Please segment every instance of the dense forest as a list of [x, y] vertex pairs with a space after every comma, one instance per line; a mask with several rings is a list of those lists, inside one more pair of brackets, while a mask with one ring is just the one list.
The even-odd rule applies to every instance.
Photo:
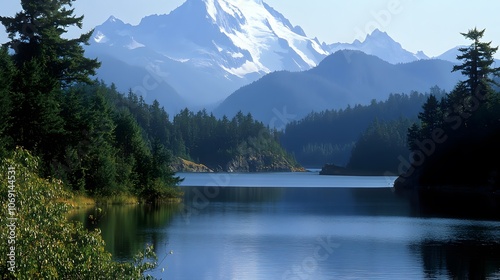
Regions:
[[[72, 6], [73, 0], [43, 1], [22, 1], [21, 3], [22, 10], [13, 17], [0, 17], [0, 21], [5, 27], [10, 40], [0, 48], [0, 128], [1, 196], [3, 213], [15, 213], [17, 220], [16, 252], [32, 252], [29, 257], [24, 255], [20, 267], [7, 266], [5, 261], [0, 266], [2, 277], [19, 276], [36, 279], [47, 278], [81, 279], [99, 276], [105, 278], [134, 279], [147, 278], [144, 272], [156, 266], [155, 255], [151, 247], [144, 248], [131, 263], [115, 263], [104, 249], [104, 244], [98, 232], [87, 232], [81, 224], [67, 221], [68, 201], [79, 195], [101, 198], [122, 196], [133, 197], [148, 203], [178, 197], [183, 194], [178, 186], [182, 179], [176, 176], [172, 169], [172, 163], [177, 157], [203, 163], [215, 170], [242, 171], [284, 171], [300, 167], [278, 142], [278, 134], [254, 119], [251, 115], [239, 113], [231, 119], [225, 117], [218, 119], [205, 111], [193, 112], [186, 109], [171, 118], [158, 101], [146, 105], [143, 98], [130, 91], [126, 94], [119, 92], [114, 84], [108, 85], [92, 78], [101, 64], [98, 60], [85, 57], [83, 46], [89, 41], [92, 31], [71, 40], [63, 36], [70, 27], [81, 27], [83, 16], [74, 16]], [[13, 247], [8, 248], [6, 242], [0, 246], [0, 251], [5, 256]], [[7, 240], [8, 231], [0, 231], [2, 240]], [[1, 215], [1, 224], [7, 224], [7, 215]], [[23, 205], [17, 209], [11, 205]]]
[[380, 153], [382, 147], [375, 144], [381, 141], [376, 139], [368, 140], [372, 137], [385, 137], [386, 144], [380, 144], [392, 150], [382, 154], [388, 155], [401, 153], [405, 155], [409, 154], [406, 144], [406, 138], [405, 125], [410, 126], [413, 122], [417, 121], [417, 117], [422, 105], [429, 95], [440, 96], [445, 96], [446, 92], [436, 86], [430, 89], [428, 93], [411, 92], [410, 94], [391, 94], [387, 100], [383, 101], [374, 100], [368, 105], [358, 105], [338, 110], [328, 110], [321, 112], [312, 112], [302, 120], [289, 123], [280, 137], [281, 144], [296, 157], [297, 161], [304, 166], [313, 167], [320, 167], [326, 163], [330, 163], [342, 166], [348, 165], [355, 168], [380, 170], [382, 165], [386, 171], [394, 172], [397, 165], [380, 164], [377, 160], [394, 162], [394, 159], [370, 158], [369, 163], [363, 164], [360, 153]]
[[[73, 190], [91, 195], [106, 196], [121, 194], [135, 195], [146, 200], [174, 197], [180, 194], [175, 187], [182, 179], [175, 176], [170, 167], [174, 156], [203, 163], [215, 170], [242, 170], [246, 171], [289, 170], [299, 166], [278, 144], [276, 133], [253, 119], [251, 115], [237, 114], [232, 120], [225, 117], [219, 120], [203, 111], [195, 113], [185, 109], [170, 120], [169, 116], [156, 100], [153, 104], [146, 104], [143, 99], [132, 92], [125, 95], [117, 91], [115, 86], [89, 79], [99, 65], [99, 61], [83, 57], [81, 45], [88, 40], [90, 33], [84, 35], [78, 40], [65, 40], [51, 33], [31, 37], [27, 42], [16, 38], [0, 50], [0, 77], [1, 93], [0, 154], [4, 156], [17, 147], [23, 147], [42, 159], [40, 169], [42, 176], [59, 178]], [[2, 19], [14, 39], [19, 29], [16, 20], [6, 18]]]
[[[456, 85], [455, 89], [444, 97], [440, 98], [433, 96], [428, 97], [419, 116], [419, 123], [412, 125], [408, 132], [408, 142], [412, 151], [404, 173], [398, 179], [395, 184], [397, 189], [415, 189], [439, 192], [446, 190], [453, 192], [459, 189], [470, 189], [463, 193], [469, 203], [461, 204], [461, 208], [469, 204], [472, 198], [470, 188], [474, 189], [476, 193], [482, 192], [486, 196], [481, 199], [483, 208], [487, 206], [487, 199], [492, 199], [496, 190], [500, 189], [500, 166], [497, 159], [500, 155], [500, 99], [498, 84], [494, 79], [500, 75], [500, 68], [494, 67], [493, 56], [499, 47], [491, 47], [490, 43], [481, 41], [485, 30], [472, 29], [461, 35], [472, 41], [471, 45], [460, 49], [461, 53], [458, 57], [463, 63], [454, 67], [452, 71], [460, 71], [466, 79]], [[468, 209], [474, 211], [479, 209]]]
[[89, 194], [106, 196], [124, 193], [141, 197], [147, 200], [162, 197], [176, 197], [175, 186], [179, 181], [169, 169], [169, 154], [164, 144], [155, 141], [155, 136], [142, 129], [130, 111], [134, 103], [120, 102], [121, 96], [113, 87], [107, 87], [101, 83], [89, 80], [86, 76], [78, 77], [64, 77], [65, 80], [74, 78], [75, 82], [68, 84], [52, 75], [46, 76], [53, 70], [45, 69], [51, 64], [38, 62], [41, 58], [34, 57], [20, 65], [16, 64], [16, 55], [9, 55], [7, 49], [3, 47], [0, 59], [5, 68], [0, 83], [7, 85], [2, 96], [4, 100], [0, 149], [2, 155], [6, 155], [17, 147], [23, 147], [41, 158], [40, 170], [41, 176], [59, 178], [73, 190]]
[[375, 120], [361, 135], [355, 144], [352, 150], [350, 159], [346, 167], [349, 170], [358, 174], [371, 175], [400, 175], [399, 167], [401, 158], [407, 158], [410, 153], [406, 139], [408, 129], [413, 122], [407, 118], [398, 118], [400, 119], [389, 121], [383, 121]]
[[[194, 113], [188, 109], [183, 110], [171, 118], [157, 100], [151, 105], [146, 104], [141, 96], [129, 92], [127, 96], [112, 94], [113, 103], [118, 107], [125, 107], [130, 112], [132, 119], [136, 120], [146, 136], [147, 142], [166, 149], [171, 156], [189, 160], [206, 165], [211, 169], [217, 171], [282, 171], [300, 167], [294, 160], [278, 143], [278, 133], [269, 129], [260, 122], [254, 120], [251, 114], [244, 114], [240, 112], [230, 119], [225, 116], [219, 119], [203, 110]], [[235, 162], [243, 163], [247, 165], [239, 165]], [[128, 134], [125, 130], [121, 133]]]

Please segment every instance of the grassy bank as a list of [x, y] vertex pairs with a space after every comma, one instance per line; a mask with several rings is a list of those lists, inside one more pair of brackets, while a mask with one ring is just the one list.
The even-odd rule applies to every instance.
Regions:
[[[77, 209], [86, 208], [105, 205], [137, 205], [149, 203], [144, 200], [142, 200], [136, 196], [128, 194], [122, 194], [110, 196], [102, 196], [92, 197], [87, 195], [81, 194], [74, 194], [67, 198], [61, 200], [59, 201], [67, 204], [70, 208]], [[182, 200], [182, 198], [178, 197], [176, 198], [165, 198], [156, 200], [155, 203], [180, 203]]]

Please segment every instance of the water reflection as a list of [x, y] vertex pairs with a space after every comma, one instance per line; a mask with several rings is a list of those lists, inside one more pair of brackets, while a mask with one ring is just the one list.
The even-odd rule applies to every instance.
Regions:
[[[471, 279], [500, 278], [500, 222], [492, 220], [466, 219], [443, 215], [428, 215], [408, 199], [394, 194], [391, 188], [319, 187], [184, 187], [185, 195], [183, 203], [177, 205], [115, 206], [104, 208], [106, 214], [96, 226], [86, 220], [90, 212], [82, 212], [75, 216], [89, 228], [101, 227], [109, 251], [118, 259], [129, 259], [148, 242], [155, 246], [161, 261], [172, 248], [176, 253], [167, 261], [169, 268], [164, 272], [157, 271], [152, 274], [160, 278], [181, 279], [282, 279], [284, 274], [289, 279], [362, 279]], [[314, 270], [304, 265], [306, 260], [311, 261], [321, 238], [336, 244], [328, 257], [314, 263]]]
[[166, 231], [161, 229], [166, 228], [179, 210], [177, 204], [150, 205], [116, 205], [102, 206], [102, 217], [97, 222], [93, 222], [88, 218], [90, 214], [95, 216], [96, 212], [94, 208], [78, 211], [73, 214], [70, 219], [82, 222], [87, 229], [92, 230], [98, 227], [102, 232], [102, 236], [106, 243], [106, 248], [116, 260], [129, 260], [138, 252], [143, 249], [148, 244], [153, 244], [158, 251], [169, 251], [167, 246], [168, 240], [168, 235]]
[[445, 242], [427, 241], [411, 246], [411, 248], [421, 255], [424, 268], [425, 276], [428, 279], [500, 279], [500, 244], [496, 243], [482, 242], [478, 242], [478, 240], [464, 240], [460, 241], [453, 241]]

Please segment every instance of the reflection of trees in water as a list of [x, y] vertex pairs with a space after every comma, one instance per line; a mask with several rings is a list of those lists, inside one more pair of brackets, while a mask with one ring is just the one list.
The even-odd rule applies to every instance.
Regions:
[[169, 251], [167, 247], [167, 235], [165, 231], [160, 230], [170, 223], [174, 216], [179, 211], [176, 203], [170, 204], [148, 205], [120, 205], [102, 206], [103, 212], [102, 218], [98, 222], [94, 224], [87, 218], [95, 213], [94, 208], [76, 212], [70, 219], [82, 222], [87, 229], [92, 230], [99, 228], [106, 243], [106, 248], [113, 256], [116, 260], [130, 260], [138, 251], [143, 250], [146, 244], [153, 244], [159, 258]]
[[193, 206], [198, 210], [207, 208], [213, 202], [253, 204], [264, 203], [273, 203], [274, 207], [285, 208], [291, 211], [307, 212], [330, 215], [374, 215], [379, 216], [386, 215], [390, 216], [401, 215], [405, 216], [410, 213], [410, 209], [408, 201], [395, 195], [390, 188], [328, 188], [306, 187], [292, 187], [288, 188], [274, 187], [184, 187], [185, 192], [184, 203]]
[[494, 276], [500, 278], [500, 241], [498, 238], [500, 233], [495, 223], [484, 222], [486, 224], [472, 222], [469, 225], [464, 222], [449, 227], [452, 239], [441, 241], [424, 241], [410, 247], [421, 255], [425, 273], [428, 278], [433, 278], [439, 276], [444, 276], [450, 279], [486, 279]]
[[491, 220], [500, 221], [500, 194], [484, 193], [464, 190], [464, 189], [456, 191], [457, 188], [444, 187], [440, 190], [436, 189], [422, 190], [400, 190], [396, 191], [397, 196], [408, 201], [411, 208], [412, 216], [427, 217], [454, 218], [462, 219], [485, 220]]
[[262, 202], [273, 202], [281, 200], [284, 188], [268, 187], [184, 187], [185, 194], [184, 199], [184, 203], [188, 204], [198, 200], [204, 201], [223, 202], [239, 202], [243, 203]]
[[488, 242], [484, 243], [476, 240], [467, 240], [465, 241], [442, 242], [426, 241], [416, 245], [412, 245], [412, 249], [420, 253], [422, 258], [422, 261], [426, 279], [439, 279], [443, 277], [447, 279], [486, 279], [492, 277], [500, 277], [500, 244]]

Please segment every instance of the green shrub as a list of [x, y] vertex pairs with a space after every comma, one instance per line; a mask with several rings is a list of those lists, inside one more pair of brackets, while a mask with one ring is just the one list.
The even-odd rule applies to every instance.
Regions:
[[0, 254], [4, 260], [7, 255], [7, 261], [0, 262], [0, 273], [2, 279], [16, 278], [21, 279], [151, 279], [144, 273], [157, 267], [157, 258], [151, 246], [146, 247], [143, 252], [138, 253], [133, 262], [122, 263], [113, 261], [110, 253], [105, 250], [105, 245], [98, 229], [89, 233], [81, 223], [67, 220], [66, 216], [69, 206], [63, 202], [72, 196], [66, 190], [60, 180], [51, 180], [43, 179], [38, 176], [38, 159], [32, 156], [28, 151], [18, 148], [13, 152], [11, 157], [2, 160], [0, 168], [0, 198], [1, 202], [0, 229]]

